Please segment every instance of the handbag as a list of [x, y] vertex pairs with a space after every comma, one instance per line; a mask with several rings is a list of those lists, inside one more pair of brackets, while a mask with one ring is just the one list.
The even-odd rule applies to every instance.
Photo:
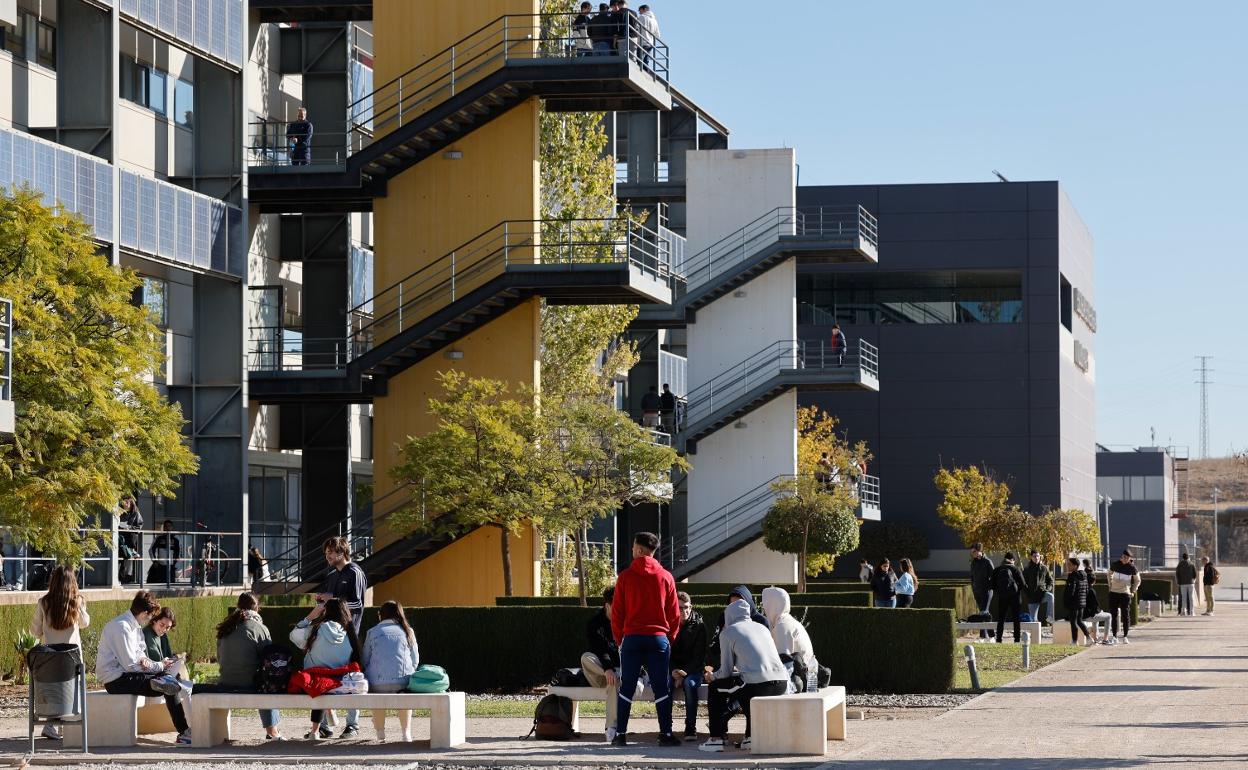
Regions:
[[409, 676], [407, 691], [417, 693], [438, 693], [447, 692], [450, 686], [449, 677], [444, 668], [435, 665], [421, 664], [414, 673]]

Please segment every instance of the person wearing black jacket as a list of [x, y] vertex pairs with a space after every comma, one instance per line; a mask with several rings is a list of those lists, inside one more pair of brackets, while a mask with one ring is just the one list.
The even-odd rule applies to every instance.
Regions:
[[1067, 576], [1064, 597], [1064, 602], [1070, 626], [1072, 644], [1078, 644], [1079, 631], [1083, 632], [1086, 646], [1093, 646], [1095, 642], [1084, 620], [1084, 615], [1090, 590], [1087, 573], [1081, 569], [1078, 558], [1071, 557], [1067, 563]]
[[[975, 542], [971, 548], [971, 555], [970, 572], [972, 592], [980, 613], [990, 613], [992, 594], [992, 576], [994, 568], [993, 562], [984, 555], [981, 543]], [[985, 638], [989, 635], [987, 631], [981, 631], [981, 638]]]
[[581, 655], [581, 668], [590, 685], [596, 687], [614, 687], [618, 685], [618, 673], [620, 662], [618, 646], [614, 638], [611, 626], [611, 613], [615, 587], [609, 587], [603, 593], [603, 607], [587, 622], [586, 635], [588, 651]]
[[1024, 580], [1022, 573], [1015, 564], [1015, 558], [1013, 552], [1005, 552], [1003, 563], [994, 570], [992, 576], [992, 587], [997, 599], [997, 611], [996, 642], [1001, 643], [1007, 614], [1013, 620], [1013, 641], [1019, 642], [1021, 633], [1020, 622], [1021, 602]]
[[874, 606], [878, 608], [896, 608], [896, 575], [892, 572], [890, 561], [886, 558], [877, 566], [871, 581], [871, 586], [873, 594]]
[[[1033, 620], [1042, 622], [1053, 619], [1054, 615], [1054, 581], [1050, 570], [1037, 550], [1031, 549], [1029, 562], [1022, 571], [1023, 575], [1028, 604], [1028, 608]], [[1043, 611], [1044, 615], [1039, 614]]]
[[1178, 616], [1192, 616], [1194, 612], [1195, 586], [1197, 575], [1197, 569], [1187, 552], [1181, 554], [1180, 562], [1175, 569], [1175, 579], [1179, 589]]
[[611, 55], [613, 46], [613, 26], [614, 22], [611, 11], [606, 3], [599, 3], [599, 12], [589, 20], [588, 31], [589, 37], [593, 45], [594, 55]]
[[670, 662], [672, 681], [671, 693], [683, 691], [685, 698], [685, 741], [697, 740], [696, 723], [699, 688], [702, 681], [702, 673], [708, 645], [706, 624], [700, 614], [693, 609], [691, 597], [687, 592], [681, 591], [677, 595], [682, 621], [679, 633], [671, 647]]
[[589, 34], [592, 6], [591, 2], [581, 2], [580, 11], [574, 18], [571, 25], [572, 37], [572, 43], [576, 56], [584, 56], [591, 55], [593, 51], [593, 43]]
[[180, 540], [176, 535], [172, 534], [173, 524], [171, 520], [165, 520], [162, 524], [162, 534], [156, 536], [148, 551], [152, 560], [146, 579], [147, 584], [176, 582], [180, 559], [182, 554]]

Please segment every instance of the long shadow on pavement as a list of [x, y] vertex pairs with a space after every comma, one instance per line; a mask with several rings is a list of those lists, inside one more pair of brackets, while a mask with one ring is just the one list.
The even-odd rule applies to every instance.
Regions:
[[1210, 687], [1202, 686], [1178, 685], [1105, 685], [1035, 686], [1012, 686], [994, 691], [1001, 694], [1028, 693], [1075, 693], [1086, 692], [1091, 693], [1168, 691], [1185, 691], [1215, 689]]

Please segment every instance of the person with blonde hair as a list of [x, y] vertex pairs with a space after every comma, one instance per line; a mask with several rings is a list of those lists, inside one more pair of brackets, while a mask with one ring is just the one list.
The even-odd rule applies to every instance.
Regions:
[[[58, 565], [52, 571], [48, 592], [36, 602], [31, 632], [43, 645], [70, 644], [81, 647], [80, 629], [89, 627], [90, 621], [85, 599], [79, 594], [76, 583], [76, 572], [73, 567]], [[50, 724], [43, 727], [43, 737], [58, 741], [62, 737], [58, 726]]]

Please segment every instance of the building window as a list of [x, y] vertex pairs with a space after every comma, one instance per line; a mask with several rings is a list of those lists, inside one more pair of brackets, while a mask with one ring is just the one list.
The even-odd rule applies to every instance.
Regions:
[[167, 91], [167, 74], [158, 70], [150, 69], [148, 73], [148, 102], [147, 106], [160, 115], [166, 115]]
[[140, 62], [123, 55], [120, 61], [119, 71], [120, 75], [120, 94], [122, 98], [148, 108], [161, 115], [165, 116], [168, 98], [168, 75], [146, 63]]
[[797, 281], [798, 324], [811, 325], [851, 324], [864, 325], [900, 324], [955, 324], [1020, 323], [1023, 318], [1022, 280], [1020, 273], [1011, 271], [944, 271], [878, 272], [867, 273], [812, 272], [799, 274]]
[[276, 576], [294, 565], [299, 556], [299, 537], [301, 518], [300, 486], [301, 474], [300, 470], [251, 465], [249, 469], [248, 502], [250, 546], [257, 548], [270, 562], [270, 571]]
[[4, 32], [4, 48], [16, 58], [26, 60], [26, 47], [25, 24], [26, 14], [19, 14], [17, 25], [3, 24]]
[[194, 85], [188, 81], [178, 79], [175, 84], [174, 93], [174, 116], [177, 123], [187, 128], [193, 128], [194, 90]]
[[142, 276], [140, 285], [136, 290], [133, 304], [147, 309], [152, 322], [162, 328], [167, 327], [167, 295], [168, 289], [166, 280], [146, 276]]
[[16, 26], [0, 22], [4, 35], [3, 47], [17, 59], [34, 62], [49, 69], [56, 69], [56, 31], [54, 26], [26, 12], [20, 12]]
[[39, 65], [55, 70], [56, 64], [55, 28], [45, 22], [39, 21], [36, 27], [36, 59]]
[[1060, 282], [1059, 286], [1060, 296], [1060, 319], [1062, 326], [1069, 331], [1073, 331], [1073, 291], [1071, 283], [1063, 276], [1059, 274]]

